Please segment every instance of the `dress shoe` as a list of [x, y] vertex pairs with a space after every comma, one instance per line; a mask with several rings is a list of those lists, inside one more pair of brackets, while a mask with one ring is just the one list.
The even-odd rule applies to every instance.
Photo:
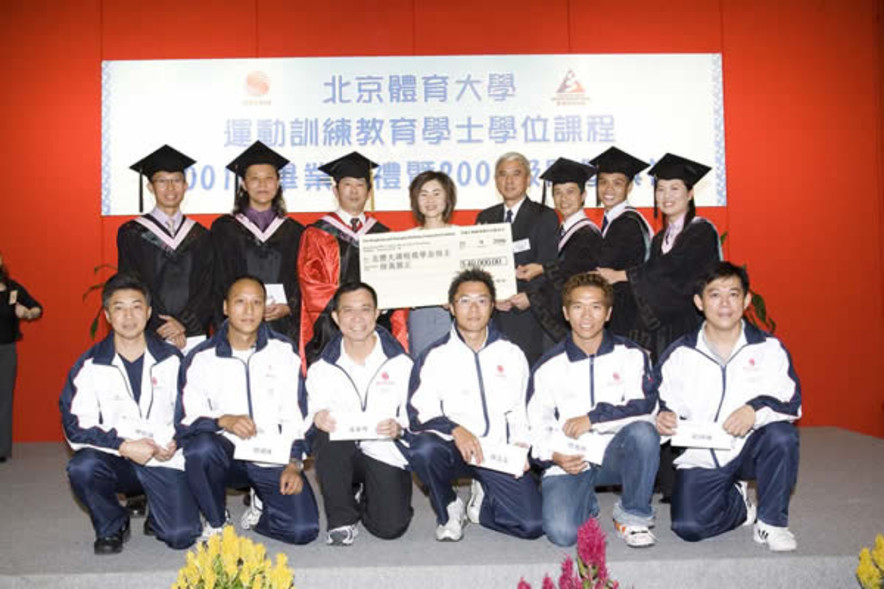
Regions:
[[94, 543], [94, 552], [96, 555], [115, 554], [122, 552], [123, 544], [129, 539], [130, 533], [130, 521], [127, 519], [119, 531], [109, 536], [96, 539]]
[[146, 515], [147, 505], [146, 497], [142, 495], [139, 496], [129, 497], [126, 502], [126, 508], [128, 509], [130, 517], [142, 517]]

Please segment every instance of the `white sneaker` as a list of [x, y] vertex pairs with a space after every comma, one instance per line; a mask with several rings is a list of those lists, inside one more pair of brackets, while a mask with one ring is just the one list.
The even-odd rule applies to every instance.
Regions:
[[628, 546], [635, 548], [640, 548], [653, 546], [656, 542], [656, 538], [646, 525], [624, 525], [614, 520], [614, 525], [619, 537], [623, 539]]
[[481, 509], [485, 494], [482, 484], [474, 478], [471, 484], [471, 496], [467, 506], [467, 514], [469, 521], [476, 524], [480, 524], [480, 517]]
[[240, 523], [242, 530], [248, 530], [254, 528], [257, 524], [263, 512], [263, 505], [260, 499], [255, 492], [254, 489], [250, 489], [250, 504], [241, 517]]
[[461, 540], [463, 533], [463, 526], [465, 521], [464, 506], [463, 501], [458, 497], [447, 506], [448, 520], [445, 524], [437, 526], [435, 534], [437, 541], [450, 541], [455, 542]]
[[748, 482], [744, 481], [739, 481], [735, 484], [743, 500], [746, 507], [747, 516], [742, 526], [746, 527], [755, 523], [757, 511], [755, 503], [750, 500], [748, 494]]
[[779, 527], [768, 525], [759, 519], [755, 524], [753, 537], [755, 541], [760, 544], [766, 544], [771, 551], [780, 552], [794, 551], [797, 547], [797, 543], [795, 537], [787, 527]]
[[358, 534], [358, 529], [356, 524], [348, 525], [342, 526], [328, 530], [327, 535], [326, 544], [336, 546], [351, 546]]
[[223, 526], [219, 527], [215, 527], [211, 526], [207, 521], [203, 527], [202, 532], [200, 536], [197, 540], [197, 542], [206, 542], [212, 537], [221, 534], [223, 531]]
[[212, 527], [206, 520], [204, 523], [201, 535], [197, 540], [197, 542], [206, 542], [213, 536], [221, 534], [223, 531], [224, 526], [231, 524], [230, 512], [225, 508], [225, 520], [221, 527]]

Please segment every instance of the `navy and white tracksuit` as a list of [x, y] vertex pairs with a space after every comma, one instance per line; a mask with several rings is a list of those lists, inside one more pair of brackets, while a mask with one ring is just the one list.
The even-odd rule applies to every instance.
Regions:
[[[412, 478], [399, 441], [387, 440], [329, 440], [329, 435], [313, 426], [309, 435], [316, 462], [316, 468], [323, 496], [328, 528], [332, 529], [361, 521], [372, 534], [387, 539], [399, 537], [407, 530], [413, 512], [411, 508]], [[333, 418], [342, 413], [367, 413], [380, 419], [395, 418], [404, 431], [409, 426], [406, 408], [409, 380], [413, 363], [397, 340], [383, 327], [375, 327], [375, 345], [363, 364], [357, 364], [346, 355], [342, 336], [338, 333], [325, 347], [320, 357], [308, 369], [306, 381], [308, 413], [308, 423], [313, 424], [315, 414], [327, 409]], [[363, 490], [358, 504], [352, 490], [362, 484]]]
[[153, 437], [163, 447], [172, 439], [180, 356], [175, 348], [146, 332], [147, 347], [144, 353], [140, 393], [135, 396], [122, 360], [115, 350], [113, 332], [81, 356], [71, 370], [59, 401], [65, 437], [75, 453], [68, 464], [67, 471], [74, 493], [89, 512], [97, 538], [109, 537], [119, 532], [128, 518], [128, 511], [118, 502], [117, 493], [133, 494], [146, 493], [152, 528], [158, 538], [174, 548], [187, 548], [201, 532], [198, 509], [185, 479], [183, 454], [180, 447], [168, 462], [159, 462], [154, 458], [143, 466], [120, 456], [118, 449], [125, 440]]
[[[543, 356], [533, 369], [527, 411], [533, 437], [532, 453], [545, 467], [542, 483], [544, 530], [550, 540], [565, 547], [576, 542], [578, 528], [587, 518], [598, 516], [598, 505], [594, 490], [595, 484], [622, 484], [623, 492], [614, 510], [614, 519], [624, 525], [653, 525], [654, 514], [651, 501], [659, 461], [659, 437], [652, 423], [656, 400], [652, 386], [650, 361], [647, 353], [632, 341], [605, 331], [596, 354], [588, 355], [577, 346], [570, 335]], [[555, 439], [564, 435], [562, 430], [568, 419], [589, 416], [591, 428], [576, 441], [586, 447], [587, 466], [582, 473], [570, 475], [552, 461], [553, 453], [576, 454], [556, 447]]]
[[293, 342], [262, 324], [258, 330], [256, 346], [249, 354], [233, 351], [228, 340], [228, 327], [226, 322], [213, 337], [199, 345], [188, 355], [180, 372], [176, 427], [184, 452], [187, 480], [209, 525], [220, 528], [225, 522], [225, 487], [252, 486], [263, 503], [263, 511], [255, 530], [259, 533], [290, 543], [301, 544], [312, 541], [318, 534], [318, 510], [312, 489], [303, 475], [303, 490], [297, 495], [282, 495], [279, 491], [279, 481], [284, 466], [238, 460], [233, 457], [237, 436], [221, 429], [217, 420], [224, 415], [248, 415], [260, 431], [276, 431], [293, 439], [290, 458], [300, 460], [306, 456], [306, 445], [302, 438], [305, 430], [305, 400], [300, 372], [300, 360]]
[[477, 437], [496, 443], [531, 443], [525, 406], [529, 370], [524, 354], [489, 323], [485, 344], [477, 353], [465, 343], [456, 326], [444, 337], [429, 347], [415, 363], [410, 381], [408, 409], [413, 436], [410, 441], [409, 461], [421, 480], [429, 487], [430, 499], [440, 525], [448, 521], [447, 506], [457, 498], [451, 485], [454, 479], [464, 477], [474, 478], [482, 484], [485, 494], [479, 521], [485, 527], [523, 538], [535, 538], [542, 535], [540, 492], [530, 473], [517, 479], [511, 475], [465, 464], [450, 435], [456, 426], [461, 426]]
[[799, 448], [798, 433], [793, 424], [801, 415], [801, 394], [799, 381], [788, 353], [779, 340], [744, 321], [740, 338], [726, 362], [719, 361], [703, 336], [703, 326], [673, 343], [662, 356], [655, 371], [655, 385], [658, 393], [661, 411], [673, 411], [680, 419], [723, 423], [732, 412], [746, 404], [755, 410], [755, 425], [745, 437], [735, 439], [731, 450], [689, 448], [674, 462], [678, 470], [672, 504], [672, 528], [681, 538], [694, 541], [722, 533], [741, 525], [746, 517], [745, 505], [735, 486], [735, 481], [757, 479], [758, 518], [766, 524], [781, 527], [787, 526], [789, 498], [797, 479]]

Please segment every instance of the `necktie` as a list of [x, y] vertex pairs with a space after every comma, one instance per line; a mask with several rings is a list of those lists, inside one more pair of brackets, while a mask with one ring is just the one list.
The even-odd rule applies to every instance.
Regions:
[[167, 223], [167, 227], [169, 232], [173, 237], [175, 234], [175, 224], [173, 220], [172, 219], [168, 219]]
[[608, 218], [606, 214], [603, 218], [603, 222], [601, 227], [601, 231], [604, 233], [605, 230], [609, 223], [608, 222]]
[[564, 237], [565, 233], [565, 230], [564, 225], [560, 225], [559, 228], [559, 234], [560, 238]]
[[352, 218], [350, 222], [351, 226], [352, 229], [354, 233], [358, 232], [362, 227], [362, 223], [360, 219], [358, 217], [356, 218]]
[[505, 223], [506, 222], [511, 224], [513, 221], [513, 213], [511, 209], [506, 211], [505, 219]]

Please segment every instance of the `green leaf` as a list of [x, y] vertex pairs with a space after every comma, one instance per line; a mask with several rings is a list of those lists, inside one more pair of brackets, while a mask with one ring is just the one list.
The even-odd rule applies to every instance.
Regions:
[[117, 270], [117, 267], [110, 264], [101, 264], [99, 265], [94, 267], [93, 270], [93, 274], [97, 274], [100, 270], [105, 269], [109, 269], [115, 271]]
[[106, 281], [90, 285], [82, 295], [82, 301], [85, 302], [89, 294], [94, 291], [103, 289], [104, 285], [105, 285]]
[[99, 309], [92, 321], [90, 327], [90, 338], [94, 341], [97, 332], [100, 320], [101, 314], [101, 309]]

